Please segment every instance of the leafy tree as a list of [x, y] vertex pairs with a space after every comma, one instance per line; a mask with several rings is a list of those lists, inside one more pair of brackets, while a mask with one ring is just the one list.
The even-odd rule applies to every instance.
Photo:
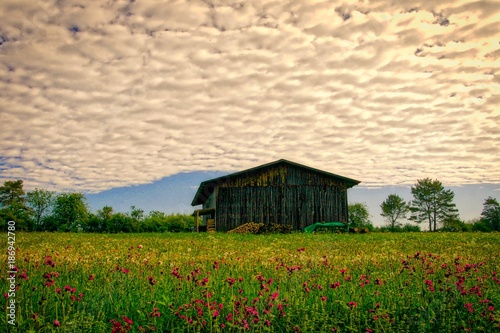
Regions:
[[55, 192], [42, 189], [36, 189], [27, 193], [26, 200], [28, 204], [31, 208], [33, 213], [34, 225], [34, 230], [41, 230], [43, 218], [46, 217], [51, 210], [54, 203]]
[[453, 218], [458, 218], [458, 210], [453, 202], [454, 194], [451, 190], [445, 190], [441, 182], [437, 180], [431, 180], [430, 178], [418, 180], [415, 186], [410, 189], [415, 199], [410, 202], [410, 207], [411, 215], [410, 219], [418, 223], [428, 222], [429, 227], [429, 231], [437, 231], [437, 223], [441, 223], [445, 220]]
[[406, 217], [409, 211], [409, 208], [407, 204], [404, 199], [397, 195], [391, 194], [380, 206], [382, 210], [381, 216], [385, 217], [392, 231], [394, 231], [396, 226], [400, 228], [401, 224], [398, 220]]
[[59, 231], [76, 231], [83, 230], [88, 214], [88, 210], [85, 197], [82, 193], [63, 193], [56, 196], [53, 212], [53, 217]]
[[5, 228], [7, 221], [12, 220], [16, 222], [16, 230], [29, 230], [32, 228], [30, 222], [31, 211], [26, 205], [25, 192], [23, 188], [23, 180], [17, 180], [15, 181], [5, 181], [1, 187], [0, 185], [0, 220], [2, 220], [2, 228]]
[[442, 230], [444, 231], [455, 232], [465, 232], [470, 231], [472, 230], [472, 226], [462, 221], [457, 217], [454, 216], [443, 220], [443, 226]]
[[483, 205], [483, 210], [481, 214], [481, 222], [485, 223], [493, 231], [500, 231], [500, 206], [498, 202], [495, 198], [489, 197], [485, 201]]
[[364, 203], [354, 203], [348, 205], [348, 214], [349, 228], [368, 228], [369, 230], [373, 230], [373, 225], [370, 220], [370, 216], [367, 205]]

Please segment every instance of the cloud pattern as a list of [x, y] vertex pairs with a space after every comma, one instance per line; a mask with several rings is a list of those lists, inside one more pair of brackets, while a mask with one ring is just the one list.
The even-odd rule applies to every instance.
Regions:
[[499, 42], [498, 2], [457, 0], [444, 3], [425, 1], [349, 1], [187, 0], [151, 1], [3, 0], [0, 4], [0, 179], [25, 179], [27, 186], [94, 192], [116, 187], [148, 183], [176, 173], [198, 170], [235, 171], [283, 158], [361, 180], [367, 186], [412, 184], [422, 177], [437, 178], [447, 184], [500, 183]]

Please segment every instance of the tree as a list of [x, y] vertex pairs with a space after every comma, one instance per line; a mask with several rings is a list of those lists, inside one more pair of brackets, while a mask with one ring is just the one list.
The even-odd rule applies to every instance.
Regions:
[[380, 206], [382, 210], [381, 216], [385, 217], [388, 223], [391, 228], [391, 231], [394, 231], [395, 227], [400, 227], [401, 223], [397, 221], [402, 218], [405, 218], [409, 211], [409, 208], [407, 204], [404, 199], [397, 195], [391, 194]]
[[53, 212], [53, 217], [59, 231], [79, 231], [84, 227], [88, 214], [88, 210], [84, 195], [81, 193], [63, 193], [56, 196]]
[[370, 219], [370, 215], [368, 211], [368, 207], [363, 203], [354, 203], [348, 205], [348, 214], [349, 228], [367, 228], [371, 230], [373, 229], [372, 221], [371, 223]]
[[441, 182], [437, 180], [431, 180], [429, 177], [424, 179], [418, 180], [415, 186], [410, 189], [415, 199], [410, 202], [410, 207], [411, 215], [410, 219], [418, 223], [428, 222], [429, 227], [429, 231], [437, 231], [437, 224], [452, 218], [458, 218], [458, 210], [453, 202], [454, 194], [451, 190], [445, 190]]
[[483, 210], [481, 214], [481, 222], [482, 222], [489, 226], [492, 231], [500, 231], [500, 206], [498, 202], [495, 198], [489, 197], [485, 200], [483, 206]]
[[55, 192], [42, 189], [36, 189], [27, 193], [26, 200], [28, 204], [31, 208], [33, 213], [34, 225], [34, 230], [41, 230], [43, 218], [50, 212], [52, 207], [54, 203]]
[[16, 221], [16, 230], [31, 230], [30, 219], [31, 211], [26, 205], [25, 192], [23, 188], [23, 180], [17, 180], [15, 181], [5, 181], [1, 187], [0, 185], [0, 220], [3, 220], [2, 227], [6, 227], [6, 222], [10, 220]]

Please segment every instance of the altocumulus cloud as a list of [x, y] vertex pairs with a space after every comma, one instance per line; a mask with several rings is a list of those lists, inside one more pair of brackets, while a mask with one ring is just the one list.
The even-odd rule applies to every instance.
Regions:
[[358, 179], [369, 186], [411, 184], [421, 177], [434, 177], [450, 185], [473, 183], [500, 183], [499, 132], [499, 36], [498, 9], [496, 1], [398, 1], [391, 4], [386, 1], [184, 1], [55, 1], [3, 0], [0, 4], [0, 145], [0, 179], [25, 179], [28, 186], [94, 192], [120, 186], [147, 183], [175, 173], [197, 170], [231, 171], [285, 158]]

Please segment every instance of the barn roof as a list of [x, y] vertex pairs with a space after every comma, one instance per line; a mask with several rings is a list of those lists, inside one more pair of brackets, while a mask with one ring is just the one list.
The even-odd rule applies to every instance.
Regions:
[[325, 176], [343, 180], [346, 184], [348, 188], [352, 187], [360, 183], [360, 181], [353, 179], [341, 176], [335, 174], [310, 167], [283, 159], [281, 159], [276, 161], [241, 171], [216, 178], [205, 181], [201, 183], [198, 189], [192, 202], [192, 206], [203, 204], [206, 200], [206, 195], [202, 197], [202, 194], [210, 193], [211, 194], [216, 186], [229, 180], [233, 178], [252, 173], [260, 169], [263, 169], [280, 164], [289, 165], [324, 175]]

